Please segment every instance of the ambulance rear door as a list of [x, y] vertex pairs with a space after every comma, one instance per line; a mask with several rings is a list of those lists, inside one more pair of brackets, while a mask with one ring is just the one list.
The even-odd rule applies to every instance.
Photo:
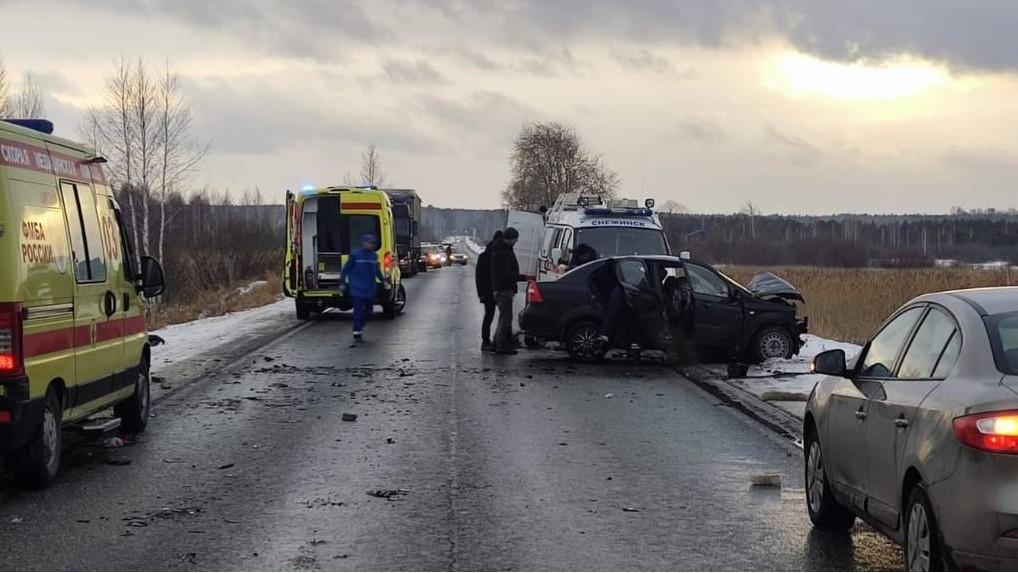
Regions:
[[515, 227], [519, 232], [519, 239], [515, 247], [515, 251], [521, 273], [531, 277], [537, 277], [538, 264], [545, 224], [543, 214], [512, 210], [508, 210], [507, 227]]

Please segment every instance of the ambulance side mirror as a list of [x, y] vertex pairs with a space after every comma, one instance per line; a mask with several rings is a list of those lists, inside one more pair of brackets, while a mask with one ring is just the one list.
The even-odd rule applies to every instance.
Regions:
[[551, 254], [551, 258], [554, 264], [558, 265], [566, 263], [562, 260], [563, 253], [561, 248], [557, 247], [552, 249]]
[[138, 278], [139, 283], [138, 290], [147, 298], [152, 298], [160, 296], [165, 291], [165, 284], [164, 273], [161, 264], [154, 258], [144, 255], [141, 259], [141, 272]]

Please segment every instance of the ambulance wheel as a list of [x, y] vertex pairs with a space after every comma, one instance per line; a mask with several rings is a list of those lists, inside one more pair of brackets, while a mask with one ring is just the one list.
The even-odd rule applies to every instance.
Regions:
[[296, 315], [299, 320], [310, 320], [310, 309], [307, 304], [300, 300], [296, 300], [295, 303], [296, 311]]
[[405, 288], [400, 284], [396, 289], [396, 293], [391, 301], [383, 305], [383, 313], [385, 318], [389, 319], [393, 319], [405, 309], [406, 301], [406, 295]]
[[121, 427], [126, 431], [132, 433], [138, 433], [145, 430], [149, 418], [151, 401], [150, 396], [150, 367], [147, 358], [143, 358], [138, 368], [134, 386], [135, 393], [129, 398], [114, 407], [114, 414], [122, 420]]
[[22, 450], [16, 454], [12, 461], [17, 478], [24, 486], [32, 488], [41, 488], [50, 484], [56, 477], [59, 471], [62, 443], [62, 409], [58, 394], [52, 388], [46, 395], [42, 416], [36, 434]]

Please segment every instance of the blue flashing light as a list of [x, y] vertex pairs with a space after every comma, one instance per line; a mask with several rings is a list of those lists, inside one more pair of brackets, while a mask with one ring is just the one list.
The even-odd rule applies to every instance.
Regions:
[[315, 189], [314, 185], [309, 184], [302, 186], [302, 191], [314, 191]]
[[651, 217], [653, 213], [652, 209], [644, 208], [593, 208], [589, 207], [584, 209], [584, 213], [589, 216], [604, 216], [637, 217]]

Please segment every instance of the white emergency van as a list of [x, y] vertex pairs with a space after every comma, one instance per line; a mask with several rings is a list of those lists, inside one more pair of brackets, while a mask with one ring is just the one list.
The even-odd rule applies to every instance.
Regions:
[[671, 255], [670, 248], [658, 216], [653, 212], [654, 201], [648, 198], [641, 207], [636, 199], [603, 200], [596, 195], [562, 194], [546, 214], [543, 236], [537, 252], [537, 280], [555, 280], [577, 264], [576, 255], [584, 251], [594, 259], [617, 256], [636, 255]]

